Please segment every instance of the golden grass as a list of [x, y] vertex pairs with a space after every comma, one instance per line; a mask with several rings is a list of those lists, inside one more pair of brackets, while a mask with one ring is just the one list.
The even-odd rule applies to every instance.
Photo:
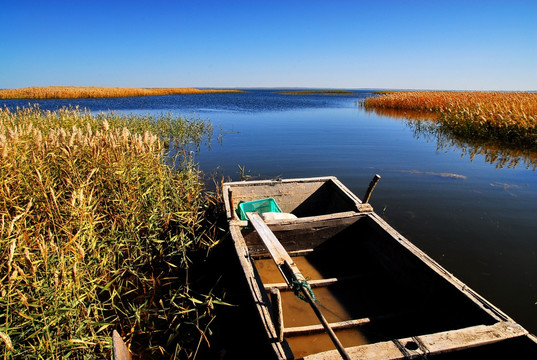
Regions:
[[410, 92], [397, 92], [377, 97], [367, 98], [362, 104], [365, 109], [386, 109], [422, 111], [434, 113], [438, 116], [438, 120], [444, 129], [458, 136], [480, 138], [490, 140], [497, 140], [507, 143], [525, 147], [537, 148], [537, 93], [515, 92], [460, 92], [438, 91], [412, 91]]
[[111, 358], [111, 331], [117, 328], [134, 351], [144, 347], [152, 358], [180, 356], [190, 357], [205, 338], [204, 333], [213, 316], [212, 309], [219, 300], [212, 295], [193, 295], [188, 280], [189, 258], [198, 250], [205, 252], [214, 245], [214, 228], [205, 225], [210, 198], [204, 194], [199, 172], [189, 158], [185, 157], [176, 169], [169, 168], [166, 152], [174, 146], [198, 140], [212, 130], [208, 124], [167, 116], [155, 118], [101, 114], [97, 117], [77, 109], [63, 109], [52, 112], [32, 107], [14, 110], [0, 109], [0, 290], [0, 351], [4, 359], [67, 359]]
[[144, 96], [196, 94], [211, 93], [237, 93], [243, 91], [237, 90], [211, 89], [181, 88], [134, 88], [112, 87], [86, 87], [64, 86], [50, 86], [46, 87], [31, 87], [15, 89], [8, 89], [0, 90], [0, 99], [62, 99], [85, 98], [99, 98], [122, 97]]

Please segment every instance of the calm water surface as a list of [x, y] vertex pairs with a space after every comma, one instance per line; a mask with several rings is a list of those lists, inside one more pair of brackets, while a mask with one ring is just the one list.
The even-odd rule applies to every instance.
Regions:
[[[355, 104], [370, 92], [358, 90], [353, 96], [297, 95], [283, 95], [270, 90], [258, 90], [240, 94], [213, 94], [130, 98], [39, 101], [41, 107], [51, 109], [70, 104], [88, 108], [92, 111], [153, 112], [172, 111], [178, 114], [208, 119], [226, 134], [221, 143], [213, 142], [210, 148], [203, 148], [197, 156], [200, 168], [208, 173], [216, 172], [234, 180], [239, 178], [239, 166], [244, 167], [246, 175], [256, 179], [305, 177], [335, 175], [361, 198], [374, 174], [379, 173], [382, 177], [370, 201], [378, 214], [382, 214], [390, 224], [460, 279], [531, 331], [537, 334], [537, 174], [531, 162], [537, 163], [537, 154], [522, 155], [518, 166], [500, 166], [495, 154], [469, 156], [472, 147], [445, 144], [445, 138], [441, 143], [433, 136], [417, 132], [413, 124], [402, 119], [366, 112]], [[25, 106], [29, 101], [3, 101], [7, 106]], [[520, 153], [508, 159], [516, 159]]]

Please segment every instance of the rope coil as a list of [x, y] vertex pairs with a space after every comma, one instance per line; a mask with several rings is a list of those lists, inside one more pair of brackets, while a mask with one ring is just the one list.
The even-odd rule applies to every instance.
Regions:
[[292, 283], [293, 284], [292, 288], [295, 295], [296, 296], [300, 299], [306, 302], [307, 302], [307, 299], [300, 293], [302, 289], [303, 288], [304, 288], [308, 291], [312, 298], [314, 302], [318, 302], [315, 296], [313, 291], [310, 286], [307, 282], [306, 280], [298, 281], [300, 280], [293, 280]]

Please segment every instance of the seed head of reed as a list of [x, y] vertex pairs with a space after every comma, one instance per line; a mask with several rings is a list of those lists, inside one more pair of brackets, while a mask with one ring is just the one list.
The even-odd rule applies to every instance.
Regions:
[[[108, 357], [110, 352], [110, 333], [117, 328], [133, 345], [145, 338], [172, 353], [190, 351], [180, 334], [200, 322], [209, 321], [209, 316], [196, 322], [195, 313], [206, 314], [211, 310], [204, 301], [189, 301], [193, 296], [184, 280], [191, 252], [211, 247], [214, 242], [203, 223], [207, 203], [198, 171], [190, 158], [181, 156], [183, 149], [178, 146], [210, 135], [210, 124], [169, 116], [157, 117], [127, 116], [112, 114], [95, 116], [77, 109], [63, 109], [53, 112], [45, 112], [36, 107], [14, 110], [0, 109], [0, 146], [10, 154], [0, 158], [0, 219], [0, 250], [9, 261], [0, 262], [0, 309], [0, 330], [13, 345], [12, 350], [0, 349], [7, 356], [34, 358], [64, 358]], [[166, 158], [171, 147], [164, 142], [175, 145], [173, 149], [182, 160], [175, 169]], [[177, 339], [170, 344], [159, 343], [164, 337]], [[183, 311], [194, 304], [197, 311]]]

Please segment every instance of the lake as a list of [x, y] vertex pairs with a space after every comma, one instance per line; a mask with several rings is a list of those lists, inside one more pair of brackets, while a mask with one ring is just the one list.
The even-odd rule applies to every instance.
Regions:
[[[537, 189], [536, 154], [510, 153], [491, 145], [470, 145], [444, 138], [439, 140], [432, 134], [422, 131], [419, 123], [391, 116], [366, 112], [356, 104], [372, 92], [367, 90], [357, 90], [351, 96], [335, 95], [285, 95], [267, 89], [235, 94], [210, 94], [101, 99], [37, 100], [42, 108], [53, 109], [68, 105], [78, 105], [94, 112], [109, 111], [144, 113], [170, 112], [210, 120], [224, 135], [220, 142], [214, 140], [209, 147], [204, 146], [196, 156], [200, 168], [208, 174], [215, 173], [237, 181], [240, 176], [239, 166], [244, 169], [244, 175], [257, 179], [307, 177], [335, 175], [361, 198], [375, 173], [383, 176], [370, 199], [375, 211], [406, 237], [464, 282], [504, 311], [533, 333], [537, 333]], [[28, 100], [3, 100], [8, 107], [28, 105]]]

